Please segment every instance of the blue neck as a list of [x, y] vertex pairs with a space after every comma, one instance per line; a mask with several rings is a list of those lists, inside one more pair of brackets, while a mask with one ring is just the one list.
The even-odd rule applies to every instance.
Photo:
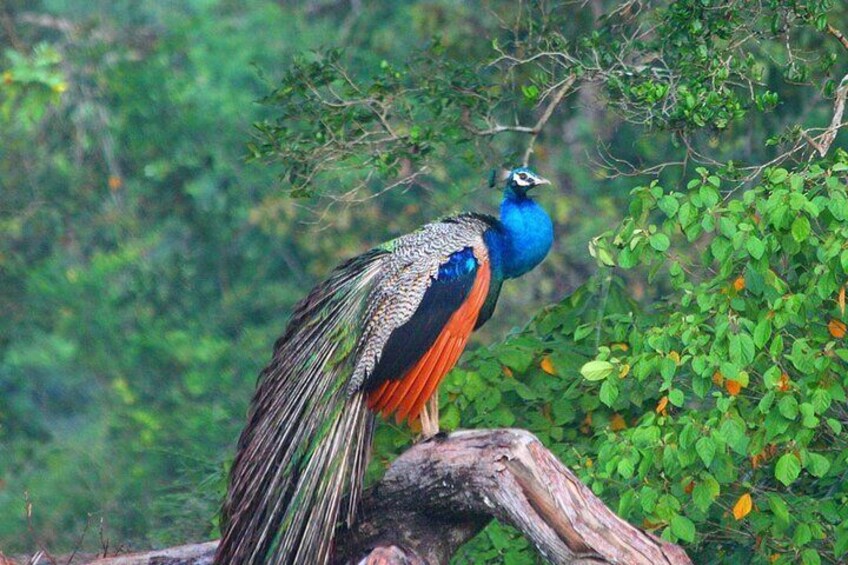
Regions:
[[495, 244], [498, 248], [496, 261], [504, 278], [516, 278], [528, 272], [541, 262], [550, 250], [553, 240], [553, 228], [551, 220], [545, 211], [531, 199], [524, 194], [520, 194], [508, 187], [505, 192], [500, 209], [501, 230]]

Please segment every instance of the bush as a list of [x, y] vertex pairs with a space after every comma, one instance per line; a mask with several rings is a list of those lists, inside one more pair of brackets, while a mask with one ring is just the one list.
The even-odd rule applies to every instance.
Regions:
[[[845, 388], [848, 384], [844, 287], [848, 276], [848, 154], [840, 150], [834, 159], [802, 165], [794, 170], [768, 168], [756, 186], [722, 191], [728, 171], [716, 175], [702, 168], [683, 192], [667, 191], [656, 182], [634, 189], [629, 214], [617, 229], [593, 241], [592, 252], [605, 267], [587, 286], [537, 317], [529, 327], [503, 344], [475, 354], [466, 371], [455, 371], [443, 391], [464, 426], [517, 426], [532, 429], [623, 517], [671, 541], [683, 543], [697, 563], [814, 563], [838, 561], [848, 552], [848, 438]], [[663, 301], [646, 312], [630, 296], [632, 288], [621, 275], [641, 266], [648, 268], [648, 283], [668, 289]], [[498, 525], [465, 551], [498, 554], [507, 533]], [[531, 550], [518, 546], [502, 554], [515, 557]]]

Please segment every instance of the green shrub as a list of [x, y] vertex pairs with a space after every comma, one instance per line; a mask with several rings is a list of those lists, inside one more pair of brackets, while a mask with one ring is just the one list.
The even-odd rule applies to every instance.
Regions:
[[[756, 185], [725, 190], [721, 176], [701, 168], [684, 192], [666, 191], [655, 182], [633, 190], [630, 211], [619, 227], [593, 241], [592, 252], [605, 267], [589, 284], [542, 314], [524, 331], [496, 347], [476, 353], [463, 371], [454, 371], [443, 391], [451, 405], [445, 415], [460, 414], [463, 427], [514, 426], [530, 428], [622, 517], [685, 547], [698, 563], [816, 563], [840, 561], [848, 551], [848, 438], [845, 388], [848, 384], [844, 286], [848, 278], [848, 154], [840, 150], [832, 160], [766, 170]], [[496, 524], [464, 551], [485, 555], [525, 555], [526, 546], [509, 546], [500, 541], [510, 533]], [[626, 271], [647, 266], [648, 284], [668, 289], [662, 301], [646, 312], [629, 296], [641, 279]]]

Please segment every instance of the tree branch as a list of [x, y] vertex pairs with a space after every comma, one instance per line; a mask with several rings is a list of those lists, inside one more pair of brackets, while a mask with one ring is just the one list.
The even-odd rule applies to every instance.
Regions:
[[[341, 534], [337, 556], [341, 562], [359, 562], [372, 548], [396, 546], [406, 550], [406, 557], [431, 562], [445, 562], [464, 543], [493, 518], [513, 526], [526, 536], [546, 559], [555, 564], [617, 563], [634, 565], [681, 564], [691, 563], [681, 548], [661, 540], [632, 526], [619, 518], [529, 432], [515, 429], [461, 431], [414, 446], [395, 460], [380, 483], [367, 492], [363, 500], [364, 514], [352, 531]], [[437, 547], [429, 540], [438, 540]]]
[[813, 146], [817, 149], [821, 157], [825, 156], [836, 137], [838, 130], [843, 126], [842, 121], [844, 113], [846, 101], [846, 97], [848, 97], [848, 74], [846, 74], [841, 81], [835, 94], [834, 111], [831, 123], [827, 129], [820, 137], [818, 142], [812, 142]]
[[524, 154], [522, 162], [523, 166], [527, 166], [531, 155], [534, 149], [535, 143], [539, 135], [552, 116], [554, 112], [568, 92], [572, 89], [577, 77], [576, 74], [572, 73], [559, 83], [552, 86], [547, 92], [554, 91], [554, 95], [546, 106], [542, 114], [533, 127], [520, 125], [507, 126], [495, 123], [492, 127], [482, 130], [470, 128], [470, 131], [475, 135], [485, 137], [497, 135], [501, 133], [509, 132], [525, 133], [531, 135], [530, 140]]
[[[460, 546], [473, 537], [493, 518], [513, 526], [526, 536], [545, 559], [557, 565], [573, 564], [682, 565], [692, 563], [680, 547], [662, 540], [631, 525], [619, 518], [529, 432], [515, 429], [460, 431], [415, 445], [393, 462], [380, 482], [368, 491], [363, 498], [360, 517], [353, 529], [338, 531], [335, 563], [380, 563], [385, 565], [447, 563]], [[158, 551], [97, 560], [91, 565], [165, 565], [209, 563], [215, 549], [216, 541]]]
[[827, 24], [827, 31], [832, 35], [842, 44], [845, 49], [848, 49], [848, 38], [838, 29], [831, 24]]
[[562, 82], [532, 130], [532, 134], [523, 158], [523, 165], [527, 167], [530, 156], [533, 152], [536, 141], [540, 133], [550, 119], [553, 113], [565, 96], [571, 89], [576, 79], [576, 74], [572, 73]]

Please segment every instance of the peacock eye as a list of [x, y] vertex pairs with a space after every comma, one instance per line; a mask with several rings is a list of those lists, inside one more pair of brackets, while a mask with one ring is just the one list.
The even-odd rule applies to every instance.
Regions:
[[525, 173], [521, 173], [520, 172], [519, 177], [522, 180], [526, 180], [527, 178], [527, 174]]

